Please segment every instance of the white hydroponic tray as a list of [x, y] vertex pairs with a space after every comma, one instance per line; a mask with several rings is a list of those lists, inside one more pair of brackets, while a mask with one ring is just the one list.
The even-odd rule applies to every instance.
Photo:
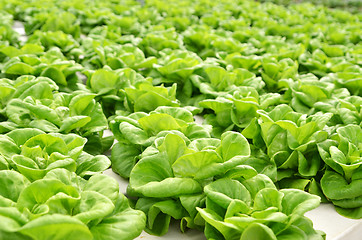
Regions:
[[[362, 220], [357, 220], [346, 218], [338, 214], [334, 209], [332, 204], [323, 203], [317, 208], [311, 211], [306, 213], [306, 216], [312, 220], [314, 225], [314, 228], [320, 230], [324, 231], [327, 235], [326, 240], [357, 240], [362, 239]], [[181, 239], [186, 240], [202, 240], [206, 239], [202, 232], [194, 230], [190, 230], [185, 233], [181, 233], [178, 226], [178, 223], [173, 223], [170, 227], [169, 232], [165, 235], [161, 237], [152, 236], [144, 232], [136, 239], [139, 240], [177, 240]], [[103, 173], [115, 178], [119, 183], [120, 188], [120, 192], [125, 194], [128, 183], [128, 181], [115, 174], [110, 168]]]

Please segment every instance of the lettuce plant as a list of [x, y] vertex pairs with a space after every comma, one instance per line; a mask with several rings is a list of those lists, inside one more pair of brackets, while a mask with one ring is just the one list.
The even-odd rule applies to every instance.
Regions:
[[334, 98], [323, 101], [317, 102], [314, 104], [314, 108], [325, 113], [332, 113], [333, 115], [331, 119], [328, 124], [332, 129], [331, 133], [334, 133], [336, 128], [344, 125], [355, 124], [357, 125], [361, 123], [362, 118], [361, 111], [362, 98], [358, 96], [350, 96], [348, 90], [344, 89], [346, 91], [341, 91], [337, 99], [336, 95]]
[[258, 73], [261, 68], [262, 64], [262, 60], [263, 58], [261, 56], [253, 55], [244, 56], [237, 52], [233, 53], [231, 53], [225, 56], [224, 60], [235, 68], [242, 68], [254, 73]]
[[149, 73], [149, 76], [153, 78], [153, 83], [156, 84], [162, 83], [172, 85], [170, 84], [177, 83], [177, 98], [182, 102], [190, 101], [190, 100], [195, 94], [195, 88], [192, 83], [191, 78], [192, 74], [199, 68], [202, 61], [199, 56], [189, 51], [181, 50], [171, 50], [167, 49], [160, 52], [161, 57], [159, 60], [157, 65], [154, 65], [154, 70]]
[[114, 115], [117, 110], [126, 110], [125, 101], [125, 94], [123, 89], [129, 87], [133, 86], [136, 82], [141, 81], [145, 81], [145, 78], [138, 73], [131, 69], [127, 68], [113, 71], [108, 67], [104, 67], [104, 68], [93, 71], [89, 70], [84, 72], [87, 77], [87, 81], [86, 84], [90, 89], [93, 93], [97, 94], [96, 99], [101, 103], [103, 111], [106, 116]]
[[154, 67], [161, 76], [160, 77], [161, 79], [157, 82], [172, 82], [181, 81], [188, 78], [196, 69], [200, 67], [199, 65], [202, 61], [197, 55], [191, 52], [183, 50], [175, 50], [171, 51], [169, 50], [165, 50], [159, 53], [163, 55], [159, 63]]
[[337, 135], [335, 136], [335, 140], [327, 140], [324, 142], [318, 144], [318, 150], [323, 160], [328, 167], [321, 180], [321, 185], [323, 192], [330, 201], [336, 206], [336, 210], [342, 215], [358, 219], [362, 217], [361, 212], [362, 207], [361, 200], [361, 192], [358, 186], [361, 182], [362, 160], [361, 156], [362, 142], [362, 131], [360, 126], [356, 125], [348, 125], [337, 129]]
[[183, 33], [183, 41], [187, 50], [197, 53], [202, 59], [204, 59], [209, 56], [216, 56], [215, 52], [211, 49], [208, 46], [214, 32], [214, 31], [210, 26], [204, 25], [190, 25]]
[[88, 79], [87, 84], [100, 100], [104, 111], [107, 115], [114, 115], [117, 110], [121, 110], [131, 112], [139, 112], [137, 111], [149, 112], [154, 110], [159, 106], [171, 106], [176, 107], [180, 105], [176, 98], [176, 83], [171, 87], [157, 86], [153, 86], [151, 78], [145, 78], [141, 75], [133, 70], [128, 68], [113, 71], [106, 67], [105, 68], [96, 70], [92, 73], [88, 72], [90, 76]]
[[37, 56], [42, 55], [40, 54], [44, 53], [44, 49], [43, 46], [36, 44], [26, 43], [20, 48], [19, 48], [12, 46], [1, 46], [0, 51], [5, 57], [9, 57], [10, 58], [27, 54], [34, 54]]
[[222, 135], [221, 140], [209, 138], [200, 138], [193, 141], [188, 144], [183, 138], [176, 134], [170, 133], [163, 137], [156, 139], [153, 150], [145, 150], [141, 159], [132, 170], [130, 174], [130, 183], [128, 189], [128, 195], [139, 197], [136, 204], [136, 208], [145, 212], [148, 217], [148, 221], [146, 231], [158, 235], [162, 235], [167, 232], [171, 217], [175, 219], [183, 219], [182, 228], [188, 227], [197, 228], [202, 227], [202, 223], [197, 221], [197, 214], [196, 207], [202, 207], [204, 200], [203, 187], [207, 184], [225, 174], [230, 175], [250, 174], [255, 175], [256, 171], [251, 167], [245, 166], [241, 166], [250, 154], [250, 150], [248, 142], [240, 133], [232, 132], [226, 132]]
[[95, 52], [98, 46], [102, 46], [111, 45], [115, 43], [121, 43], [123, 42], [119, 42], [122, 38], [120, 29], [115, 26], [109, 26], [105, 25], [103, 26], [99, 26], [92, 29], [90, 31], [84, 38], [82, 38], [80, 42], [82, 51], [89, 53], [86, 55], [90, 54], [92, 54], [88, 56], [93, 56], [94, 53], [88, 52], [89, 51], [93, 48]]
[[[80, 29], [79, 22], [75, 16], [72, 13], [63, 11], [54, 11], [50, 12], [46, 11], [41, 12], [37, 13], [32, 16], [26, 16], [25, 30], [27, 34], [32, 34], [38, 29], [44, 32], [51, 31], [53, 32], [60, 31], [67, 34], [71, 34], [73, 37], [78, 38], [80, 37]], [[57, 20], [62, 18], [62, 21]]]
[[[32, 127], [40, 129], [46, 132], [52, 132], [67, 133], [74, 132], [89, 139], [89, 143], [94, 143], [94, 141], [102, 142], [107, 139], [102, 139], [102, 134], [103, 130], [107, 129], [108, 125], [107, 121], [102, 111], [100, 104], [94, 100], [95, 95], [84, 92], [75, 92], [72, 94], [59, 93], [54, 95], [54, 99], [42, 101], [27, 97], [24, 99], [13, 99], [6, 105], [6, 113], [9, 119], [8, 121], [16, 124], [17, 128]], [[98, 149], [93, 149], [100, 152], [107, 149], [111, 146], [107, 144], [109, 146], [102, 146]]]
[[154, 30], [147, 33], [145, 35], [140, 43], [138, 47], [145, 53], [146, 57], [153, 56], [159, 57], [160, 56], [159, 51], [166, 49], [182, 49], [182, 42], [181, 38], [177, 33], [174, 28], [165, 29], [161, 25], [158, 29], [156, 25]]
[[194, 86], [198, 87], [202, 94], [209, 95], [214, 97], [223, 96], [239, 91], [241, 86], [245, 86], [252, 87], [259, 91], [263, 88], [265, 84], [260, 77], [257, 77], [252, 73], [244, 69], [239, 68], [229, 72], [225, 69], [219, 66], [205, 66], [197, 72], [201, 72], [200, 73], [191, 77], [192, 82]]
[[354, 66], [352, 67], [346, 68], [341, 71], [334, 73], [329, 74], [328, 78], [327, 79], [335, 84], [339, 87], [347, 88], [350, 92], [350, 93], [354, 95], [361, 96], [362, 82], [361, 73], [362, 75], [362, 69], [359, 67]]
[[260, 115], [260, 120], [259, 124], [260, 128], [256, 125], [250, 125], [249, 133], [254, 131], [254, 138], [257, 138], [257, 135], [260, 134], [265, 144], [267, 154], [276, 165], [278, 169], [278, 179], [284, 187], [297, 184], [298, 181], [299, 188], [303, 189], [310, 182], [305, 179], [310, 179], [318, 175], [324, 166], [317, 150], [317, 143], [322, 142], [327, 139], [328, 133], [324, 131], [324, 127], [333, 114], [317, 114], [308, 116], [295, 112], [288, 106], [283, 104], [276, 107], [268, 113], [262, 110], [257, 110]]
[[79, 46], [79, 44], [72, 36], [61, 31], [41, 31], [37, 30], [28, 38], [27, 43], [30, 43], [42, 45], [47, 50], [51, 49], [53, 47], [57, 47], [66, 55], [70, 55], [71, 51], [77, 49]]
[[[183, 33], [184, 37], [184, 41], [186, 48], [198, 54], [202, 59], [206, 59], [209, 57], [218, 57], [222, 55], [230, 54], [238, 52], [243, 54], [248, 55], [255, 53], [258, 51], [252, 44], [248, 43], [244, 43], [236, 38], [233, 38], [231, 33], [226, 31], [216, 31], [209, 26], [211, 25], [192, 25]], [[233, 20], [228, 19], [228, 21], [223, 20], [223, 24], [229, 24]]]
[[[48, 99], [53, 97], [53, 92], [59, 88], [55, 83], [55, 82], [48, 78], [44, 77], [35, 78], [34, 76], [23, 76], [18, 78], [14, 81], [5, 78], [1, 79], [1, 90], [2, 88], [1, 97], [1, 101], [3, 109], [1, 112], [5, 121], [8, 117], [6, 114], [6, 107], [9, 102], [13, 99], [19, 99], [17, 98], [23, 99], [27, 97], [31, 97], [35, 99]], [[4, 122], [1, 122], [1, 125], [4, 126], [9, 125]], [[6, 128], [1, 130], [6, 133]]]
[[25, 75], [42, 76], [50, 78], [59, 85], [62, 91], [73, 91], [83, 87], [80, 85], [80, 80], [76, 73], [82, 71], [83, 67], [71, 60], [67, 60], [58, 48], [53, 48], [47, 52], [43, 52], [41, 46], [33, 44], [28, 44], [23, 46], [23, 48], [16, 52], [11, 51], [12, 49], [3, 49], [2, 52], [9, 56], [2, 69], [2, 73], [8, 77], [14, 79], [20, 76]]
[[127, 68], [128, 67], [137, 70], [139, 69], [152, 68], [153, 64], [157, 64], [157, 59], [154, 57], [145, 58], [144, 53], [138, 48], [132, 45], [133, 44], [117, 45], [118, 44], [108, 45], [103, 47], [93, 44], [90, 49], [85, 49], [84, 59], [82, 63], [89, 66], [93, 67], [100, 68], [106, 65], [110, 66], [113, 69]]
[[308, 71], [320, 77], [326, 76], [328, 73], [341, 72], [348, 69], [356, 67], [355, 65], [343, 57], [336, 57], [332, 58], [327, 56], [322, 50], [318, 49], [311, 53], [307, 52], [303, 54], [299, 57], [299, 62], [302, 67], [301, 72]]
[[262, 62], [262, 68], [263, 70], [261, 74], [264, 82], [266, 83], [266, 85], [269, 89], [278, 88], [278, 82], [282, 79], [295, 78], [298, 71], [298, 62], [288, 58], [277, 61], [275, 59], [269, 58], [264, 58]]
[[112, 25], [106, 25], [102, 26], [99, 26], [92, 29], [86, 37], [82, 38], [80, 42], [82, 51], [93, 56], [91, 52], [88, 52], [92, 49], [97, 52], [97, 47], [100, 46], [104, 47], [116, 44], [126, 44], [128, 43], [137, 46], [143, 40], [139, 37], [134, 35], [122, 35], [122, 31], [120, 27]]
[[55, 92], [59, 87], [51, 80], [45, 77], [21, 76], [16, 81], [8, 82], [3, 100], [6, 107], [2, 113], [5, 120], [0, 123], [0, 130], [4, 133], [17, 128], [25, 128], [30, 127], [39, 129], [46, 132], [51, 132], [68, 133], [72, 132], [88, 138], [87, 151], [94, 153], [102, 153], [111, 146], [113, 138], [102, 138], [103, 130], [107, 129], [108, 123], [106, 118], [99, 103], [94, 100], [95, 94], [83, 91], [76, 91], [71, 94]]
[[262, 38], [254, 39], [256, 40], [251, 40], [254, 46], [264, 52], [261, 53], [268, 55], [270, 54], [272, 58], [275, 58], [279, 60], [286, 59], [298, 60], [299, 56], [305, 52], [305, 45], [300, 43], [286, 42], [283, 37], [279, 36], [263, 36]]
[[283, 189], [278, 191], [271, 180], [264, 175], [260, 174], [252, 177], [242, 178], [222, 178], [205, 186], [204, 191], [206, 195], [206, 208], [196, 208], [205, 222], [205, 235], [207, 239], [283, 239], [292, 237], [298, 239], [324, 239], [325, 233], [313, 229], [313, 224], [308, 218], [304, 217], [304, 213], [317, 207], [320, 201], [320, 197], [295, 189]]
[[148, 114], [141, 112], [136, 112], [131, 114], [126, 117], [122, 116], [117, 116], [110, 122], [110, 126], [115, 138], [118, 142], [112, 147], [112, 169], [123, 177], [128, 177], [131, 171], [138, 159], [140, 154], [148, 147], [152, 145], [156, 138], [163, 136], [171, 132], [180, 136], [188, 142], [198, 138], [210, 138], [210, 127], [200, 125], [194, 122], [193, 116], [191, 112], [183, 108], [161, 106]]
[[109, 20], [107, 21], [107, 25], [112, 26], [118, 26], [120, 29], [122, 34], [127, 35], [140, 35], [140, 34], [145, 32], [146, 30], [144, 26], [139, 21], [137, 17], [133, 16], [126, 16], [114, 14], [113, 14], [109, 16]]
[[288, 100], [291, 107], [298, 112], [310, 114], [312, 113], [314, 104], [330, 99], [335, 96], [337, 97], [341, 97], [341, 93], [335, 90], [335, 85], [326, 81], [320, 81], [315, 75], [311, 74], [307, 74], [303, 75], [299, 75], [296, 80], [288, 79], [280, 80], [279, 84], [289, 89], [284, 93], [284, 98]]
[[[111, 18], [109, 17], [114, 14], [111, 9], [105, 8], [99, 9], [101, 8], [93, 7], [89, 8], [89, 4], [92, 4], [88, 2], [86, 5], [86, 3], [82, 3], [83, 6], [75, 9], [68, 9], [68, 11], [73, 13], [77, 18], [78, 21], [80, 22], [81, 32], [88, 35], [91, 31], [99, 26], [108, 26], [106, 25], [107, 21]], [[96, 5], [100, 3], [94, 3], [91, 5]]]
[[125, 88], [124, 90], [126, 102], [126, 109], [132, 112], [139, 112], [141, 111], [146, 112], [154, 111], [157, 107], [162, 106], [178, 107], [180, 104], [176, 97], [176, 84], [174, 84], [170, 87], [167, 88], [162, 85], [160, 86], [153, 86], [151, 79], [146, 79], [148, 80], [138, 82], [132, 87]]
[[3, 152], [3, 165], [3, 169], [13, 169], [19, 172], [28, 179], [32, 181], [43, 178], [51, 169], [63, 168], [75, 173], [80, 176], [85, 178], [105, 170], [110, 166], [110, 161], [106, 156], [102, 155], [93, 156], [83, 151], [84, 146], [88, 140], [75, 134], [69, 134], [65, 135], [57, 133], [51, 133], [47, 134], [40, 130], [29, 128], [15, 129], [5, 135], [1, 135], [1, 148], [5, 150], [7, 148], [8, 150]]
[[101, 131], [107, 128], [107, 121], [101, 109], [101, 106], [94, 99], [95, 95], [84, 92], [76, 92], [72, 94], [60, 93], [55, 94], [53, 99], [35, 99], [30, 96], [23, 99], [19, 98], [15, 98], [9, 101], [6, 107], [6, 114], [10, 121], [18, 125], [18, 127], [35, 127], [47, 132], [55, 132], [68, 133], [73, 131], [85, 136]]
[[87, 180], [81, 178], [75, 174], [65, 169], [53, 169], [42, 178], [31, 183], [22, 175], [14, 171], [0, 170], [0, 214], [1, 218], [0, 235], [10, 239], [27, 239], [31, 240], [54, 239], [105, 239], [133, 239], [141, 233], [145, 224], [145, 215], [141, 212], [130, 208], [126, 197], [119, 193], [118, 184], [116, 180], [108, 176], [100, 174], [93, 176]]
[[218, 97], [215, 99], [208, 99], [204, 100], [199, 103], [200, 107], [213, 110], [215, 114], [209, 114], [205, 115], [206, 123], [213, 125], [213, 132], [215, 136], [219, 136], [225, 129], [230, 130], [234, 129], [236, 127], [241, 129], [245, 128], [254, 121], [258, 115], [257, 111], [261, 109], [267, 109], [276, 104], [280, 103], [280, 95], [275, 93], [268, 93], [260, 96], [254, 87], [239, 86], [241, 87], [236, 88], [232, 95], [226, 95], [222, 97]]

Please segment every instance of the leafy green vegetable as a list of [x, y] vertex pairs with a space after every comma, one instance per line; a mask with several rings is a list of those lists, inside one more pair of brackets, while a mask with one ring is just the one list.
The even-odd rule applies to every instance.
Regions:
[[[5, 132], [18, 128], [30, 127], [37, 128], [46, 132], [52, 132], [67, 133], [74, 132], [87, 137], [91, 141], [93, 139], [100, 139], [102, 131], [106, 129], [108, 125], [107, 119], [104, 115], [100, 104], [94, 100], [95, 95], [84, 91], [77, 91], [70, 94], [66, 93], [56, 92], [58, 88], [56, 84], [48, 78], [44, 77], [36, 78], [32, 76], [22, 76], [13, 82], [9, 82], [12, 86], [7, 85], [8, 93], [4, 96], [3, 103], [6, 107], [3, 116], [9, 120], [1, 123], [2, 127], [0, 131]], [[99, 154], [103, 150], [101, 147]], [[15, 86], [15, 92], [13, 89]]]
[[[170, 217], [177, 219], [183, 218], [188, 222], [188, 226], [197, 227], [195, 207], [201, 207], [202, 201], [203, 185], [210, 182], [213, 178], [217, 178], [226, 173], [236, 177], [246, 175], [256, 175], [256, 171], [252, 168], [238, 168], [250, 154], [250, 150], [248, 142], [241, 134], [234, 132], [225, 132], [220, 140], [210, 138], [198, 139], [193, 141], [187, 146], [186, 142], [178, 135], [170, 133], [165, 136], [155, 140], [157, 144], [155, 151], [141, 158], [139, 162], [135, 165], [130, 174], [130, 184], [127, 192], [132, 196], [139, 196], [136, 207], [147, 214], [149, 220], [147, 227], [148, 231], [154, 234], [161, 235], [167, 233]], [[164, 219], [161, 226], [153, 226], [153, 219], [157, 217]], [[191, 199], [199, 199], [195, 203], [190, 206]], [[173, 200], [166, 200], [172, 196]], [[181, 212], [177, 213], [176, 209]]]
[[97, 46], [93, 45], [89, 46], [89, 49], [85, 49], [85, 57], [83, 61], [84, 66], [88, 64], [99, 68], [107, 65], [114, 69], [126, 68], [128, 67], [136, 70], [141, 69], [148, 68], [152, 68], [153, 64], [157, 64], [157, 58], [153, 57], [146, 58], [144, 54], [140, 49], [136, 47], [131, 44], [119, 45], [109, 45], [102, 48], [101, 46]]
[[337, 207], [337, 211], [343, 215], [353, 218], [361, 218], [360, 211], [362, 207], [359, 200], [361, 197], [361, 192], [358, 187], [361, 180], [361, 150], [362, 132], [360, 126], [356, 125], [348, 125], [337, 129], [338, 139], [337, 141], [329, 140], [318, 144], [318, 149], [323, 160], [329, 168], [324, 174], [321, 180], [321, 185], [323, 192], [330, 201]]
[[[145, 215], [141, 212], [130, 208], [126, 197], [119, 193], [118, 184], [115, 179], [101, 174], [95, 175], [86, 180], [65, 169], [52, 169], [44, 177], [31, 183], [24, 177], [15, 171], [5, 170], [0, 171], [1, 179], [0, 186], [1, 212], [0, 216], [8, 225], [0, 224], [0, 234], [11, 237], [20, 237], [24, 239], [47, 239], [52, 238], [61, 239], [65, 238], [74, 239], [102, 239], [106, 237], [110, 239], [133, 239], [140, 234], [145, 224]], [[116, 228], [116, 231], [109, 231]]]
[[124, 177], [128, 177], [134, 165], [139, 158], [139, 155], [158, 138], [166, 135], [169, 133], [173, 133], [178, 135], [187, 142], [199, 138], [210, 138], [210, 128], [207, 126], [202, 126], [194, 122], [192, 113], [186, 109], [182, 108], [162, 106], [157, 108], [149, 114], [138, 112], [131, 114], [126, 117], [120, 116], [115, 117], [110, 123], [111, 129], [115, 137], [119, 142], [115, 144], [112, 150], [112, 169]]
[[285, 236], [297, 236], [301, 239], [323, 239], [324, 234], [313, 229], [312, 223], [308, 218], [304, 217], [304, 213], [315, 208], [319, 205], [319, 197], [304, 192], [300, 190], [290, 189], [277, 190], [271, 180], [264, 175], [258, 175], [240, 181], [227, 178], [223, 178], [211, 183], [204, 188], [206, 196], [206, 208], [196, 208], [206, 223], [205, 234], [209, 240], [217, 236], [221, 239], [281, 239]]
[[208, 109], [212, 109], [215, 113], [206, 115], [206, 122], [214, 126], [214, 135], [219, 136], [224, 130], [243, 129], [252, 124], [259, 115], [257, 112], [260, 109], [267, 109], [272, 108], [273, 105], [280, 103], [281, 99], [280, 95], [275, 93], [269, 93], [259, 96], [258, 92], [253, 87], [241, 86], [237, 89], [236, 89], [232, 96], [228, 95], [216, 98], [217, 99], [208, 99], [204, 100], [199, 103], [200, 106]]
[[82, 177], [88, 177], [103, 171], [107, 169], [110, 165], [110, 160], [104, 155], [93, 156], [83, 151], [84, 146], [87, 141], [86, 139], [74, 134], [63, 135], [58, 133], [52, 133], [46, 134], [40, 130], [27, 128], [14, 130], [5, 135], [2, 135], [1, 148], [9, 150], [2, 152], [8, 169], [10, 167], [24, 175], [28, 180], [33, 181], [43, 178], [51, 169], [63, 168], [75, 173]]
[[319, 114], [311, 115], [307, 117], [295, 112], [289, 107], [285, 105], [279, 105], [267, 114], [265, 111], [258, 111], [262, 121], [260, 125], [261, 129], [260, 133], [267, 147], [267, 154], [276, 164], [278, 168], [278, 180], [291, 177], [296, 173], [305, 178], [316, 176], [323, 166], [321, 162], [321, 158], [317, 152], [316, 144], [327, 139], [328, 135], [323, 129], [325, 125], [332, 115], [328, 114], [323, 115]]

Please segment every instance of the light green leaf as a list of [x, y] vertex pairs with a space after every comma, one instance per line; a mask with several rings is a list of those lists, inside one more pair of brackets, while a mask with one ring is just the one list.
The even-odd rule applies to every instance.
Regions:
[[61, 240], [65, 239], [74, 240], [87, 240], [92, 239], [92, 235], [87, 226], [80, 221], [76, 219], [69, 216], [62, 215], [56, 214], [49, 214], [36, 219], [23, 226], [20, 231], [23, 234], [31, 237], [36, 240], [47, 240], [51, 239], [56, 240]]

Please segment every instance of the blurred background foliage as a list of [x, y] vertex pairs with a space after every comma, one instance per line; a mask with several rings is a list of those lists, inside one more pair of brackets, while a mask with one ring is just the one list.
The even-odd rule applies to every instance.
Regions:
[[308, 2], [312, 3], [316, 5], [321, 5], [332, 8], [336, 8], [340, 9], [347, 10], [353, 13], [357, 13], [362, 11], [362, 0], [258, 0], [256, 1], [263, 2], [271, 2], [276, 4], [287, 5], [299, 3]]

